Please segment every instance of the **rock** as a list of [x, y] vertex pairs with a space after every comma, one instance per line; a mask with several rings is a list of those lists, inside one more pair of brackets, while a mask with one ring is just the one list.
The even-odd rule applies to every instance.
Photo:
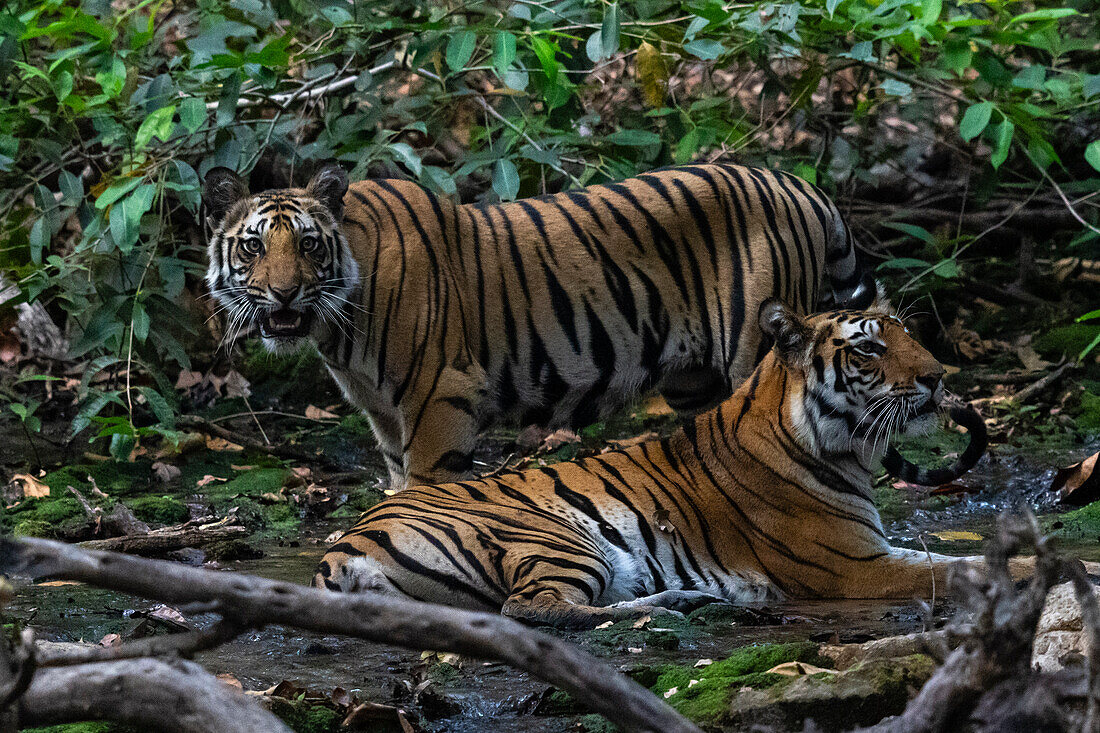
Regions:
[[1068, 663], [1080, 660], [1088, 654], [1088, 641], [1087, 634], [1084, 630], [1080, 606], [1077, 600], [1071, 583], [1064, 583], [1051, 589], [1046, 599], [1043, 611], [1038, 624], [1033, 647], [1032, 664], [1044, 671], [1055, 671], [1063, 668]]
[[886, 716], [901, 713], [909, 700], [933, 674], [936, 665], [928, 656], [911, 655], [906, 657], [873, 660], [862, 662], [839, 674], [821, 674], [793, 678], [765, 689], [745, 687], [735, 694], [731, 703], [727, 723], [737, 729], [760, 725], [770, 725], [782, 730], [801, 730], [806, 719], [813, 719], [822, 731], [846, 730], [859, 725], [871, 725]]

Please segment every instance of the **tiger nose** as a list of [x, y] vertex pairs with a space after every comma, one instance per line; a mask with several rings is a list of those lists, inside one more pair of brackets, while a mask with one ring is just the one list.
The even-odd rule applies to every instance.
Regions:
[[290, 305], [292, 301], [296, 298], [299, 288], [296, 286], [286, 289], [280, 289], [270, 286], [269, 291], [272, 296], [274, 296], [275, 300], [285, 307]]
[[917, 382], [927, 387], [929, 391], [934, 392], [941, 382], [944, 371], [942, 369], [933, 374], [925, 375], [916, 377]]

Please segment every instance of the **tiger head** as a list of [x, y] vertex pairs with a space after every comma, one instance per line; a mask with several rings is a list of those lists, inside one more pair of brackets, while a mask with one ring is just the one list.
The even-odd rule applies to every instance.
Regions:
[[776, 356], [794, 377], [795, 389], [802, 384], [800, 407], [794, 418], [804, 439], [826, 455], [855, 451], [867, 460], [882, 456], [893, 434], [924, 434], [936, 424], [936, 414], [944, 399], [943, 377], [946, 369], [925, 349], [913, 339], [901, 319], [881, 309], [865, 311], [842, 310], [802, 317], [774, 298], [761, 305], [760, 320], [761, 329], [774, 339]]
[[251, 194], [245, 181], [233, 171], [221, 167], [212, 169], [205, 177], [203, 199], [207, 214], [209, 263], [206, 278], [209, 289], [227, 315], [227, 334], [235, 334], [256, 325], [268, 350], [287, 351], [298, 345], [318, 321], [342, 319], [342, 307], [358, 283], [358, 265], [340, 228], [343, 215], [343, 199], [349, 185], [345, 172], [335, 164], [322, 167], [304, 189], [283, 189]]

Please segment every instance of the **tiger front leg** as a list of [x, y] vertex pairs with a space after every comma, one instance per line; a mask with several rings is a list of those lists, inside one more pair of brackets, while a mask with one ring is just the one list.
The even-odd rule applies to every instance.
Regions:
[[470, 478], [473, 473], [473, 455], [479, 432], [477, 415], [479, 391], [476, 376], [445, 369], [437, 384], [432, 397], [418, 409], [404, 410], [404, 453], [406, 486], [443, 483]]

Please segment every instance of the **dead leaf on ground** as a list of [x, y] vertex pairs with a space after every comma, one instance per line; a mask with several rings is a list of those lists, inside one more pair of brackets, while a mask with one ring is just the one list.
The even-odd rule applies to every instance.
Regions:
[[55, 581], [49, 581], [35, 584], [39, 587], [54, 587], [76, 585], [81, 585], [80, 581], [64, 580], [57, 580]]
[[181, 474], [181, 469], [175, 466], [158, 461], [153, 463], [151, 467], [155, 478], [160, 483], [169, 483], [179, 478]]
[[175, 388], [179, 390], [186, 390], [201, 383], [203, 379], [203, 374], [198, 371], [182, 370], [178, 376]]
[[251, 395], [250, 384], [245, 377], [235, 370], [231, 370], [226, 375], [224, 380], [225, 396], [229, 398], [246, 398]]
[[659, 395], [649, 397], [645, 400], [637, 411], [632, 414], [632, 417], [661, 417], [674, 414], [674, 412], [665, 399]]
[[1052, 366], [1051, 362], [1042, 359], [1037, 353], [1031, 345], [1032, 336], [1029, 334], [1016, 341], [1014, 347], [1014, 351], [1026, 370], [1033, 372], [1042, 371]]
[[36, 478], [28, 474], [15, 474], [11, 480], [12, 488], [18, 489], [24, 498], [41, 498], [50, 496], [50, 490], [49, 486], [43, 483]]
[[313, 405], [309, 405], [305, 410], [305, 417], [313, 420], [334, 419], [339, 419], [338, 415], [325, 409], [317, 407]]
[[931, 532], [930, 535], [942, 541], [980, 541], [984, 538], [975, 532], [967, 531], [945, 530], [946, 531]]
[[1095, 453], [1082, 461], [1067, 467], [1058, 470], [1050, 487], [1050, 491], [1057, 491], [1060, 495], [1059, 500], [1063, 503], [1080, 506], [1086, 505], [1100, 498], [1100, 472], [1097, 468], [1100, 461], [1100, 453]]
[[972, 361], [984, 355], [988, 350], [980, 335], [973, 330], [965, 328], [962, 320], [958, 318], [947, 331], [947, 337], [956, 351], [962, 358]]
[[207, 474], [196, 482], [196, 486], [200, 488], [204, 487], [214, 482], [226, 482], [228, 479]]
[[539, 450], [543, 452], [553, 452], [566, 445], [581, 443], [580, 438], [576, 433], [571, 430], [565, 429], [559, 429], [546, 436], [542, 441], [540, 445]]
[[212, 436], [207, 436], [205, 441], [207, 449], [217, 452], [240, 452], [244, 450], [242, 446], [223, 438]]
[[165, 604], [157, 604], [148, 614], [148, 618], [159, 620], [167, 623], [185, 628], [190, 628], [190, 624], [186, 620], [180, 611]]
[[243, 686], [239, 679], [229, 673], [220, 673], [215, 675], [216, 679], [229, 686], [243, 691]]
[[713, 659], [707, 658], [701, 658], [692, 666], [698, 668], [710, 666], [713, 662]]
[[121, 645], [123, 640], [119, 634], [115, 633], [111, 633], [104, 636], [98, 643], [99, 646], [106, 647], [116, 647]]
[[652, 616], [647, 614], [639, 618], [632, 624], [632, 628], [637, 629], [643, 628], [652, 621]]
[[780, 664], [766, 671], [768, 673], [789, 676], [802, 676], [820, 673], [827, 673], [836, 674], [838, 670], [829, 669], [820, 667], [803, 662], [794, 661]]

